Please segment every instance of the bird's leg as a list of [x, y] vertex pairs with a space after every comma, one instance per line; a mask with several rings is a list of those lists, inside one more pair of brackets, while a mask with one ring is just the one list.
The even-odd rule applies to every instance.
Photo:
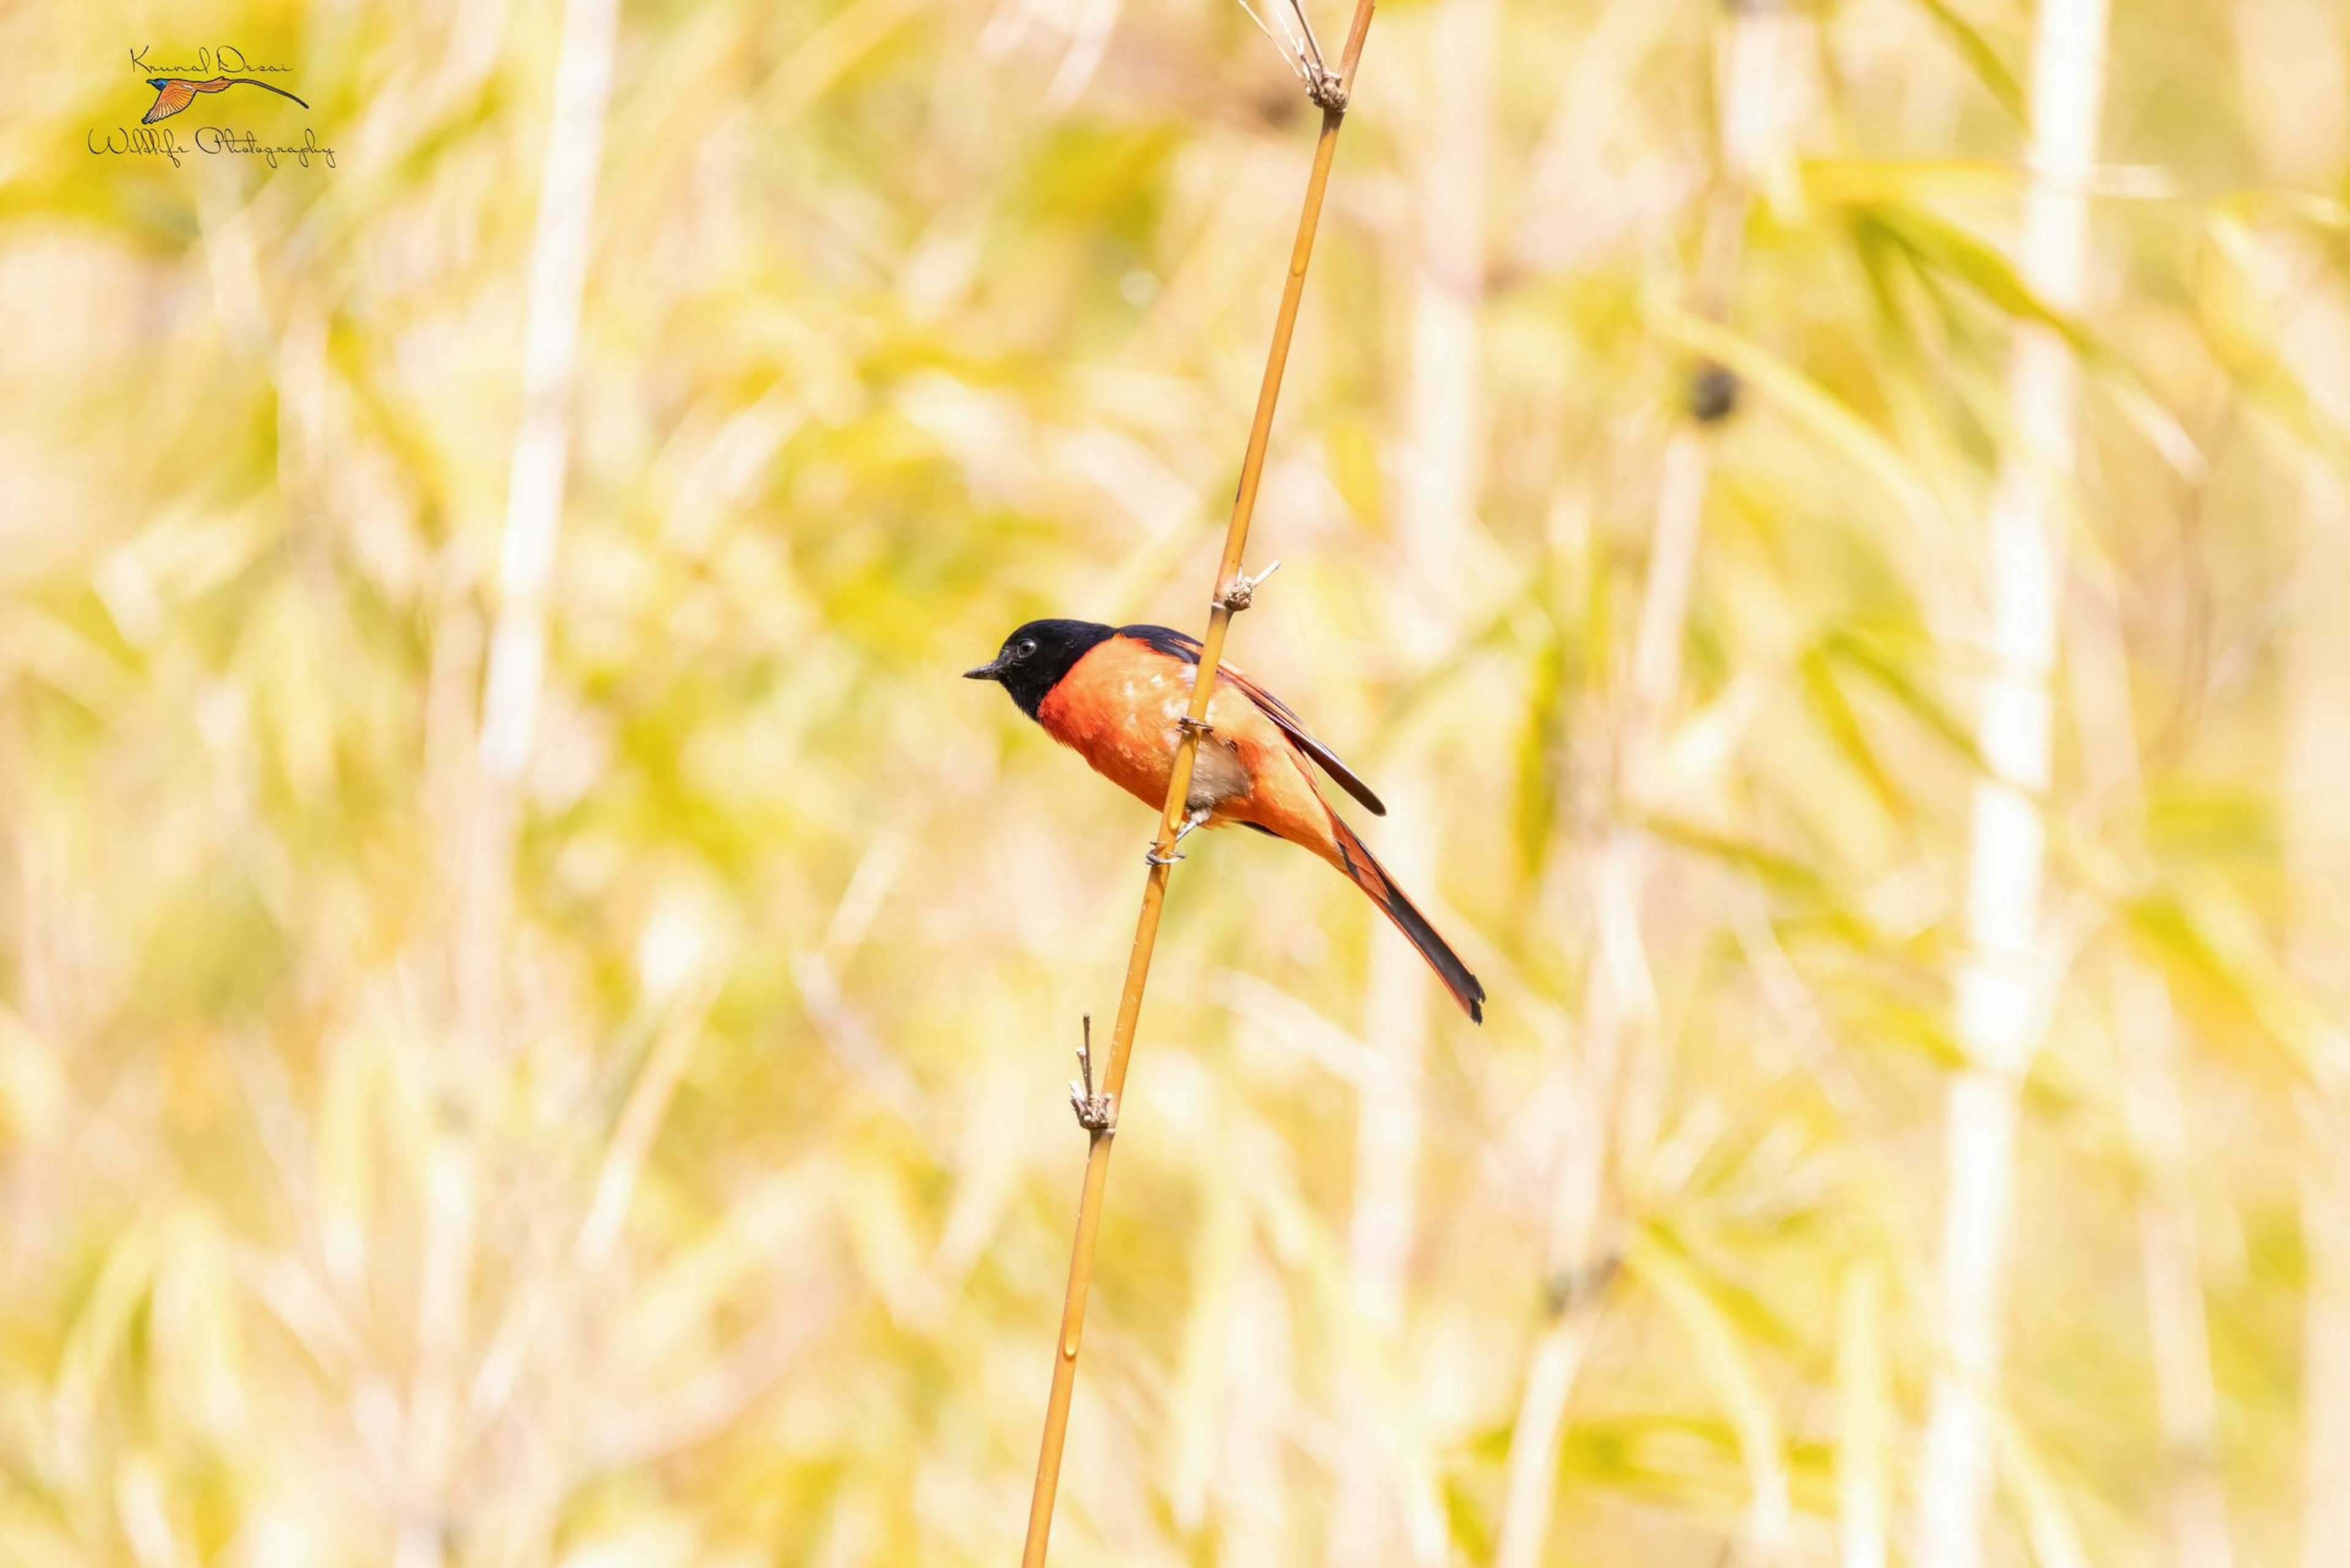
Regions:
[[1084, 1038], [1076, 1052], [1081, 1072], [1081, 1080], [1072, 1080], [1069, 1085], [1072, 1106], [1079, 1125], [1091, 1134], [1102, 1137], [1116, 1131], [1115, 1096], [1094, 1092], [1090, 1052], [1090, 1017], [1088, 1013], [1084, 1020]]
[[1211, 814], [1208, 807], [1197, 807], [1188, 813], [1170, 842], [1169, 852], [1163, 856], [1158, 851], [1155, 839], [1150, 849], [1146, 854], [1146, 862], [1154, 867], [1167, 865], [1186, 858], [1183, 855], [1173, 851], [1172, 846], [1180, 843], [1191, 831], [1206, 823]]
[[[1152, 848], [1146, 855], [1146, 862], [1153, 867], [1170, 864], [1185, 857], [1172, 851], [1172, 844], [1180, 842], [1193, 828], [1205, 821], [1208, 814], [1205, 808], [1194, 807], [1179, 828], [1167, 854], [1161, 857], [1154, 840]], [[1187, 713], [1177, 717], [1174, 722], [1179, 730], [1193, 733], [1202, 738], [1212, 737], [1215, 733], [1213, 727], [1203, 720], [1195, 720]]]

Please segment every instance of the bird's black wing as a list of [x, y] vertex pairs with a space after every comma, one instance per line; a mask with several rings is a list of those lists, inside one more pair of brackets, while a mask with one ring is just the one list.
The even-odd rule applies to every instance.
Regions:
[[[1226, 666], [1220, 666], [1219, 676], [1239, 689], [1305, 753], [1350, 795], [1374, 815], [1386, 815], [1386, 807], [1373, 791], [1331, 749], [1307, 730], [1300, 717], [1288, 705], [1244, 675]], [[1198, 640], [1185, 633], [1157, 625], [1139, 624], [1118, 628], [1118, 634], [1196, 667], [1202, 649]]]

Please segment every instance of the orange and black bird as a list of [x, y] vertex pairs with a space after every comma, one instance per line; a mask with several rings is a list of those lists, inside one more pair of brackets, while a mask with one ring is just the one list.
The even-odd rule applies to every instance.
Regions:
[[220, 77], [203, 81], [173, 78], [148, 78], [148, 85], [157, 89], [159, 97], [142, 118], [141, 124], [151, 124], [178, 113], [188, 107], [197, 93], [213, 94], [223, 92], [232, 85], [255, 85], [290, 99], [306, 109], [310, 106], [291, 92], [255, 78]]
[[[1311, 765], [1316, 764], [1372, 815], [1387, 814], [1377, 795], [1281, 701], [1236, 670], [1221, 665], [1199, 745], [1179, 839], [1196, 827], [1237, 824], [1303, 846], [1330, 863], [1372, 899], [1419, 951], [1472, 1021], [1481, 1022], [1485, 988], [1391, 879], [1354, 832], [1324, 800]], [[997, 681], [1051, 737], [1078, 753], [1096, 771], [1155, 808], [1164, 805], [1201, 649], [1189, 635], [1155, 625], [1110, 626], [1074, 619], [1040, 619], [1014, 629], [991, 662], [965, 672], [968, 679]]]

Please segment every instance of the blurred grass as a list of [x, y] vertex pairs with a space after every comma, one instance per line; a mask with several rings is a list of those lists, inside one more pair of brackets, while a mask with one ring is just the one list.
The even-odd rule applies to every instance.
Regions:
[[[956, 673], [1042, 612], [1195, 624], [1241, 450], [1310, 117], [1236, 6], [1015, 0], [624, 6], [582, 326], [546, 680], [514, 845], [496, 1029], [459, 1005], [479, 711], [558, 6], [20, 5], [0, 13], [0, 53], [25, 63], [0, 126], [0, 1560], [83, 1564], [1000, 1562], [1018, 1534], [1064, 1267], [1079, 1144], [1058, 1087], [1085, 1010], [1114, 994], [1148, 818]], [[1981, 518], [2005, 426], [1999, 376], [2013, 325], [2048, 318], [2005, 260], [2029, 14], [2016, 6], [1856, 0], [1790, 16], [1776, 136], [1724, 320], [1692, 309], [1720, 13], [1702, 4], [1502, 7], [1488, 101], [1437, 88], [1459, 0], [1395, 0], [1372, 35], [1267, 474], [1260, 554], [1287, 561], [1233, 653], [1378, 782], [1425, 781], [1379, 830], [1427, 867], [1416, 884], [1494, 997], [1484, 1031], [1430, 1012], [1399, 1045], [1391, 971], [1412, 958], [1344, 887], [1253, 838], [1204, 846], [1177, 879], [1100, 1259], [1055, 1560], [1124, 1563], [1482, 1561], [1493, 1552], [1513, 1421], [1551, 1302], [1592, 1314], [1560, 1448], [1545, 1563], [1864, 1562], [1872, 1506], [1895, 1535], [1930, 1371], [1931, 1218], [1958, 942]], [[2116, 795], [2116, 754], [2069, 717], [2060, 728], [2053, 925], [2074, 948], [2027, 1097], [1997, 1561], [2176, 1562], [2111, 968], [2167, 981], [2178, 1008], [2179, 1184], [2209, 1317], [2215, 1469], [2246, 1564], [2287, 1562], [2303, 1540], [2303, 1324], [2324, 1321], [2303, 1185], [2342, 1088], [2348, 19], [2321, 0], [2156, 0], [2116, 10], [2087, 362], [2077, 599], [2109, 601], [2126, 690], [2081, 689], [2143, 784]], [[1655, 1035], [1586, 1113], [1607, 1128], [1604, 1229], [1626, 1265], [1545, 1278], [1555, 1182], [1590, 1037], [1596, 846], [1644, 829]], [[1642, 790], [1618, 766], [1659, 458], [1700, 350], [1747, 382], [1713, 441], [1679, 695]], [[1416, 516], [1430, 151], [1449, 116], [1487, 117], [1482, 275], [1437, 279], [1474, 313], [1469, 515]], [[124, 51], [229, 44], [290, 67], [308, 119], [204, 99], [173, 125], [317, 126], [333, 171], [91, 155], [148, 96]], [[1367, 1293], [1358, 1121], [1400, 1084], [1404, 1246], [1387, 1310]]]

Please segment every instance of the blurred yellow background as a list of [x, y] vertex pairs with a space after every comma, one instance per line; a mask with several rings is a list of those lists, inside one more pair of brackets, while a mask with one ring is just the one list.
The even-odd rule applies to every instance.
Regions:
[[[1107, 1020], [1129, 941], [1149, 817], [960, 671], [1036, 614], [1201, 626], [1317, 117], [1233, 0], [570, 0], [18, 4], [0, 19], [0, 1563], [267, 1567], [1007, 1563], [1024, 1522], [1083, 1146], [1064, 1094], [1083, 1012]], [[1056, 1564], [2350, 1564], [2350, 15], [2334, 0], [1392, 0], [1372, 28], [1309, 286], [1250, 557], [1284, 560], [1231, 647], [1388, 798], [1363, 833], [1488, 983], [1488, 1025], [1470, 1028], [1366, 901], [1305, 855], [1222, 834], [1178, 869], [1128, 1090], [1055, 1538]], [[132, 151], [148, 71], [228, 46], [310, 107], [235, 87], [170, 119], [181, 159]], [[332, 149], [332, 165], [201, 151], [204, 126]], [[2032, 154], [2064, 114], [2096, 130], [2094, 169]], [[2054, 216], [2047, 256], [2018, 239], [2029, 189]], [[2066, 211], [2086, 214], [2076, 289], [2064, 282]], [[2012, 652], [2057, 624], [2052, 680]]]

